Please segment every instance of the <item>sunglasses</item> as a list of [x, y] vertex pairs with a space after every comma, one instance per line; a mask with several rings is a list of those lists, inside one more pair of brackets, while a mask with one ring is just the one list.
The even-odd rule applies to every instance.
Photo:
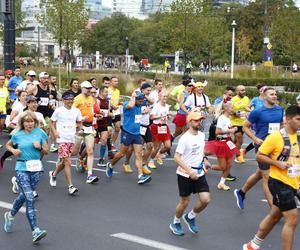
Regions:
[[189, 87], [193, 87], [193, 85], [186, 85]]

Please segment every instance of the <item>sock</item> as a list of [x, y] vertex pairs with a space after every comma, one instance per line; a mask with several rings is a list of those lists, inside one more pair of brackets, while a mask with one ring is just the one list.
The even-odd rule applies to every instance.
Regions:
[[180, 218], [177, 218], [175, 215], [174, 217], [173, 224], [181, 223], [180, 222]]
[[107, 141], [107, 146], [109, 153], [111, 151], [112, 147], [112, 145], [111, 138], [108, 138]]
[[226, 178], [222, 177], [221, 178], [219, 184], [225, 184]]
[[256, 234], [253, 239], [251, 241], [251, 246], [255, 249], [259, 249], [262, 245], [264, 241], [264, 239], [260, 239]]
[[88, 170], [88, 176], [92, 175], [92, 170]]
[[105, 155], [106, 147], [106, 145], [102, 145], [101, 143], [100, 150], [100, 159], [103, 159]]
[[194, 219], [196, 217], [197, 213], [195, 213], [193, 209], [188, 213], [188, 218], [190, 219]]
[[251, 143], [246, 147], [245, 152], [246, 153], [250, 151], [254, 148], [254, 145], [255, 144]]

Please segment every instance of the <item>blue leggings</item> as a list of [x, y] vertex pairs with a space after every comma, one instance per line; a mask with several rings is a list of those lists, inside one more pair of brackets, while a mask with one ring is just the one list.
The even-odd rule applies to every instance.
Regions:
[[34, 205], [35, 201], [33, 192], [36, 188], [40, 180], [43, 173], [44, 172], [36, 172], [20, 171], [16, 171], [16, 177], [20, 190], [19, 196], [15, 199], [11, 213], [14, 217], [25, 202], [26, 204], [26, 214], [32, 231], [37, 227], [36, 222], [36, 215]]

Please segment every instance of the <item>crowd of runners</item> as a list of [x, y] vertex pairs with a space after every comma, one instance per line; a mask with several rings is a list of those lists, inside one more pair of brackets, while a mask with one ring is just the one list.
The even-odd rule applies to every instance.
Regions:
[[[60, 99], [56, 84], [56, 77], [41, 71], [38, 81], [33, 70], [26, 72], [24, 81], [19, 67], [14, 70], [0, 74], [0, 132], [5, 131], [11, 134], [0, 159], [0, 170], [6, 165], [5, 160], [10, 157], [16, 157], [15, 174], [12, 178], [12, 191], [18, 195], [14, 201], [12, 209], [4, 214], [4, 229], [6, 233], [12, 232], [15, 217], [22, 205], [26, 204], [26, 213], [32, 232], [32, 241], [37, 242], [48, 234], [36, 225], [35, 200], [39, 195], [36, 190], [44, 171], [43, 156], [49, 153], [57, 153], [56, 167], [49, 172], [49, 185], [55, 187], [57, 177], [61, 171], [65, 172], [67, 193], [73, 196], [79, 192], [72, 181], [71, 157], [78, 157], [75, 170], [86, 174], [86, 184], [98, 183], [99, 179], [93, 172], [95, 150], [99, 150], [99, 159], [97, 166], [105, 168], [106, 176], [112, 178], [116, 164], [124, 157], [122, 165], [125, 173], [133, 173], [130, 162], [133, 153], [135, 166], [137, 170], [137, 184], [142, 185], [151, 182], [151, 173], [160, 165], [166, 164], [164, 158], [171, 154], [172, 142], [179, 136], [178, 144], [175, 150], [174, 159], [178, 166], [176, 171], [180, 199], [175, 211], [175, 215], [169, 226], [172, 233], [176, 235], [184, 235], [181, 220], [187, 225], [190, 232], [195, 234], [199, 231], [195, 218], [210, 202], [209, 186], [205, 176], [211, 171], [220, 171], [220, 182], [215, 184], [220, 191], [229, 191], [230, 187], [227, 183], [238, 178], [230, 174], [232, 163], [243, 164], [249, 151], [255, 149], [258, 168], [247, 180], [243, 186], [233, 191], [239, 209], [245, 209], [246, 193], [261, 179], [262, 188], [270, 208], [270, 212], [260, 224], [257, 232], [252, 240], [242, 246], [244, 250], [259, 250], [265, 238], [279, 220], [284, 217], [281, 242], [283, 249], [292, 249], [295, 229], [297, 225], [297, 206], [300, 181], [300, 133], [300, 94], [295, 102], [285, 110], [278, 104], [276, 89], [259, 84], [257, 97], [250, 100], [247, 96], [245, 86], [225, 87], [224, 93], [211, 104], [210, 99], [205, 93], [206, 82], [198, 82], [187, 76], [183, 77], [182, 82], [171, 91], [167, 91], [163, 81], [157, 79], [150, 83], [143, 78], [138, 81], [138, 87], [127, 101], [123, 101], [118, 88], [119, 82], [117, 77], [104, 77], [99, 85], [94, 77], [80, 83], [77, 78], [70, 81], [69, 89], [63, 92]], [[184, 213], [192, 194], [197, 194], [198, 200], [191, 211]], [[244, 133], [253, 141], [246, 147], [242, 148]], [[171, 119], [169, 100], [175, 104], [176, 115]], [[211, 155], [217, 156], [217, 164], [211, 164], [207, 158]], [[206, 139], [204, 127], [209, 128], [209, 135]], [[169, 126], [172, 121], [176, 129], [172, 132]], [[208, 116], [213, 117], [212, 122], [208, 122]]]

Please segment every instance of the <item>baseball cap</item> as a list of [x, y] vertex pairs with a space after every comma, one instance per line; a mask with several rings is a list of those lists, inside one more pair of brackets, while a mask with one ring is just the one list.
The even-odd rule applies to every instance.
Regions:
[[74, 95], [71, 93], [67, 91], [68, 92], [64, 92], [62, 96], [63, 99], [66, 100], [74, 99]]
[[6, 75], [12, 74], [12, 70], [5, 70], [4, 73]]
[[40, 99], [32, 95], [30, 95], [26, 97], [26, 102], [28, 103], [33, 101], [37, 101], [38, 103], [39, 100]]
[[195, 87], [205, 87], [205, 85], [201, 82], [196, 82], [195, 85]]
[[81, 84], [81, 88], [92, 88], [93, 87], [91, 83], [88, 81], [83, 81]]
[[[36, 76], [36, 75], [35, 71], [31, 70], [29, 71], [28, 71], [27, 75], [30, 76]], [[45, 73], [47, 72], [42, 72]]]
[[187, 122], [190, 122], [192, 120], [196, 120], [205, 119], [205, 117], [200, 114], [202, 113], [196, 112], [190, 112], [187, 117]]
[[298, 95], [296, 99], [296, 101], [300, 101], [300, 95]]
[[151, 85], [148, 83], [143, 83], [141, 87], [139, 88], [142, 89], [146, 89], [150, 87], [151, 89]]
[[144, 94], [138, 91], [134, 92], [136, 93], [136, 100], [143, 100], [145, 96], [144, 95]]
[[[42, 72], [39, 74], [39, 78], [49, 77], [49, 74], [46, 72]], [[29, 72], [28, 73], [29, 75]]]

